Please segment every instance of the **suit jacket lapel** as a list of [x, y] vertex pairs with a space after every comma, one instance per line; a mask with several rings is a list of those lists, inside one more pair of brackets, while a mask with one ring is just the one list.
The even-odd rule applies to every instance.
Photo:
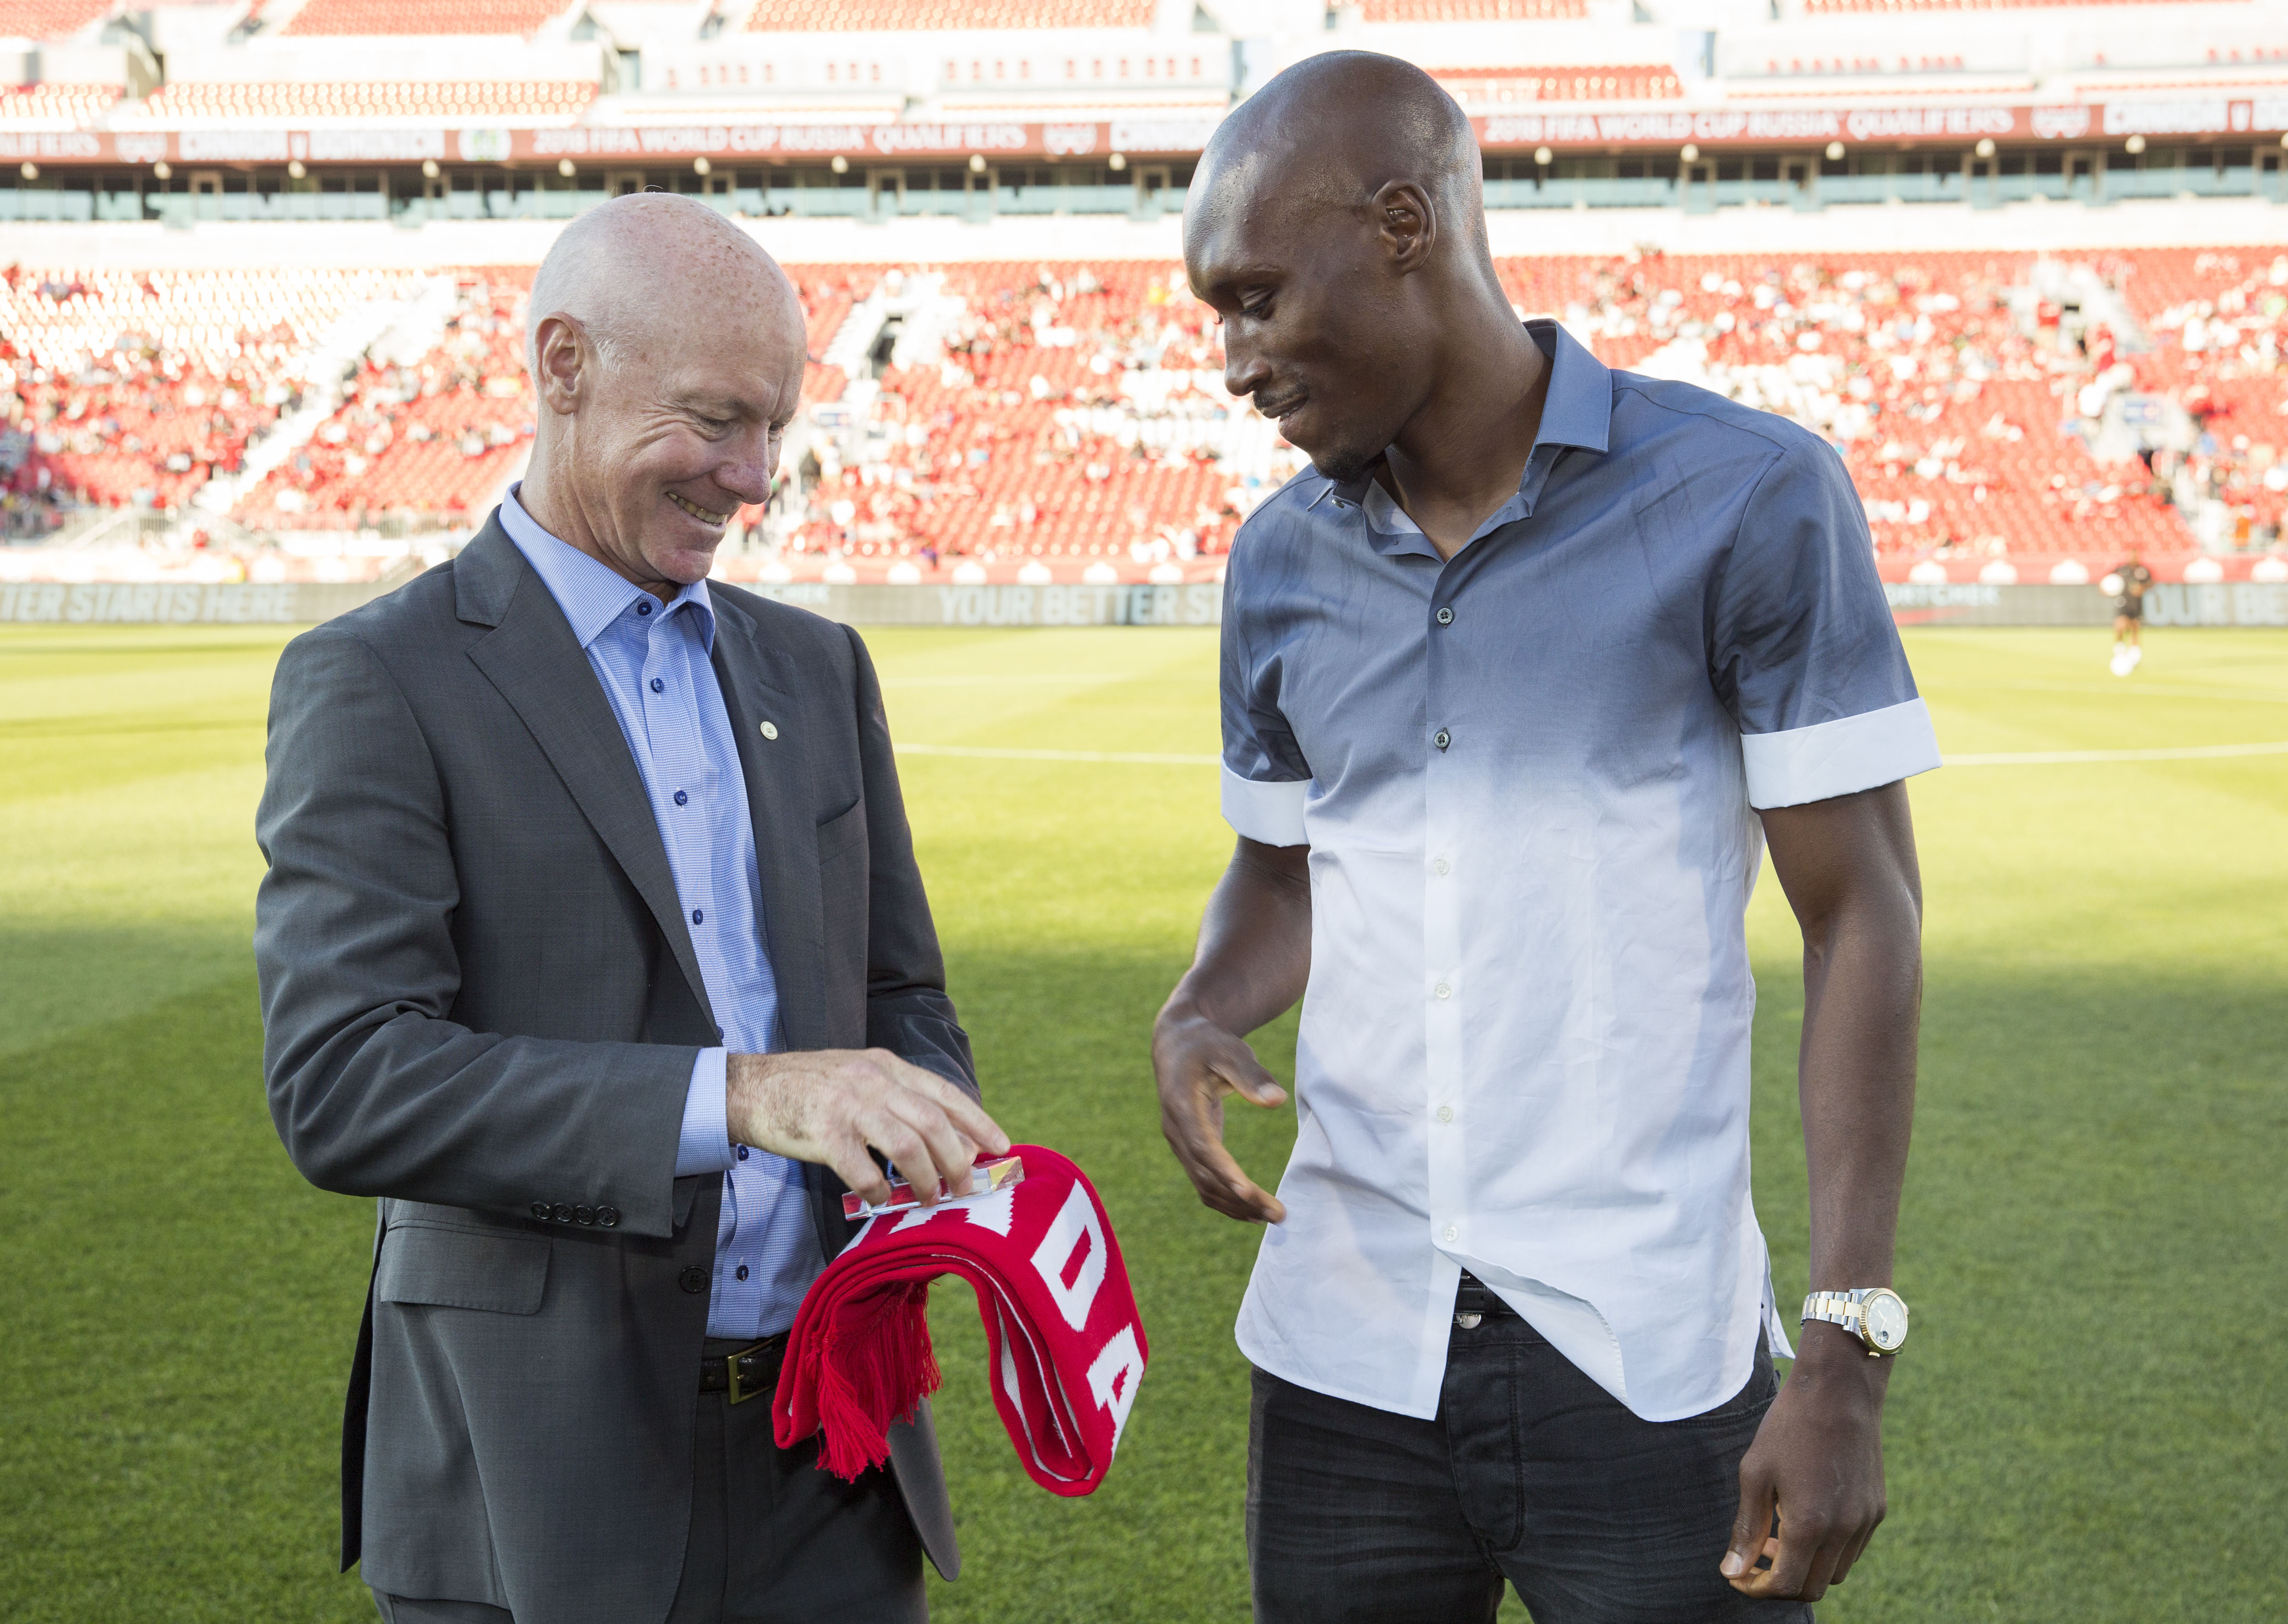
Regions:
[[[797, 1050], [825, 1047], [824, 929], [805, 732], [796, 704], [794, 662], [763, 642], [748, 614], [716, 595], [717, 625], [713, 658], [741, 761], [756, 843], [762, 922], [778, 995], [781, 1026], [787, 1047]], [[759, 729], [767, 720], [777, 735], [767, 740]]]
[[461, 617], [495, 625], [492, 633], [472, 647], [469, 656], [519, 714], [583, 812], [649, 907], [711, 1026], [717, 1024], [682, 913], [671, 870], [632, 752], [588, 661], [545, 584], [530, 569], [496, 521], [465, 548], [457, 565], [474, 577], [460, 596]]

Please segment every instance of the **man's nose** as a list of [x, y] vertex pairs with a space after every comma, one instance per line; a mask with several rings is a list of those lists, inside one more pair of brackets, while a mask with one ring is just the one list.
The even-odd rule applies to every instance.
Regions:
[[732, 443], [725, 464], [716, 471], [716, 483], [747, 505], [760, 505], [767, 500], [780, 456], [780, 436], [766, 425], [757, 425], [738, 435]]
[[1227, 392], [1236, 398], [1249, 395], [1269, 380], [1270, 371], [1267, 362], [1251, 350], [1227, 338], [1224, 378]]

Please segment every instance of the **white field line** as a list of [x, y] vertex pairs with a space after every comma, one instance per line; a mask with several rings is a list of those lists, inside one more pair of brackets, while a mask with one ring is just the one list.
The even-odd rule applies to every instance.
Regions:
[[2288, 742], [2141, 749], [1944, 754], [1945, 766], [2007, 766], [2208, 760], [2288, 754]]
[[[2271, 743], [2145, 749], [1956, 753], [1944, 756], [1944, 765], [1966, 767], [2051, 765], [2230, 759], [2288, 754], [2288, 741]], [[902, 754], [973, 759], [1089, 763], [1192, 766], [1217, 766], [1220, 759], [1216, 755], [983, 747], [898, 743], [894, 748]]]

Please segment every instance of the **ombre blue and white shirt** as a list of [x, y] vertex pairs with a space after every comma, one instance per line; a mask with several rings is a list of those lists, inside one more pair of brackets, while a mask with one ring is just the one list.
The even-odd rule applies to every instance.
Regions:
[[1446, 561], [1378, 483], [1299, 476], [1249, 519], [1229, 558], [1223, 627], [1224, 813], [1239, 834], [1270, 845], [1310, 847], [1313, 949], [1297, 1057], [1298, 1142], [1279, 1190], [1289, 1216], [1267, 1231], [1237, 1325], [1241, 1348], [1259, 1367], [1309, 1389], [1419, 1418], [1435, 1414], [1461, 1270], [1491, 1286], [1579, 1368], [1648, 1421], [1712, 1410], [1746, 1383], [1760, 1329], [1788, 1351], [1751, 1198], [1748, 1126], [1752, 983], [1743, 917], [1763, 855], [1758, 810], [1876, 788], [1939, 765], [1935, 741], [1879, 586], [1863, 510], [1836, 452], [1801, 427], [1692, 386], [1609, 370], [1553, 322], [1528, 329], [1553, 364], [1545, 409], [1517, 495]]

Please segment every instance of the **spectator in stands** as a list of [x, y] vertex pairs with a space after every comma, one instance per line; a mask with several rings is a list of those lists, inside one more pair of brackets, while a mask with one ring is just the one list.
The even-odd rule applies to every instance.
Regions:
[[862, 642], [841, 626], [705, 579], [731, 514], [766, 496], [803, 378], [803, 330], [790, 287], [753, 241], [695, 201], [640, 193], [597, 206], [560, 235], [536, 279], [528, 347], [541, 410], [528, 476], [451, 565], [295, 641], [279, 663], [259, 835], [271, 865], [258, 903], [268, 1077], [276, 1123], [298, 1166], [322, 1187], [382, 1198], [377, 1265], [346, 1421], [345, 1540], [390, 1624], [698, 1624], [764, 1618], [918, 1624], [926, 1616], [921, 1556], [956, 1571], [951, 1517], [926, 1410], [891, 1430], [889, 1465], [848, 1484], [814, 1468], [816, 1440], [779, 1450], [767, 1399], [798, 1302], [848, 1236], [840, 1194], [888, 1195], [870, 1145], [927, 1191], [1008, 1143], [981, 1110], [909, 837], [878, 684]]
[[[1239, 843], [1153, 1039], [1164, 1131], [1207, 1206], [1270, 1230], [1239, 1318], [1253, 1375], [1247, 1528], [1258, 1624], [1491, 1619], [1506, 1577], [1538, 1621], [1804, 1620], [1883, 1517], [1880, 1409], [1905, 1310], [1888, 1287], [1913, 1097], [1920, 905], [1903, 778], [1938, 762], [1841, 461], [1807, 430], [1691, 386], [1610, 371], [1552, 321], [1517, 322], [1489, 253], [1477, 144], [1462, 110], [1420, 70], [1386, 56], [1331, 52], [1288, 69], [1238, 107], [1211, 139], [1183, 222], [1191, 285], [1224, 316], [1227, 375], [1315, 465], [1259, 508], [1232, 553], [1223, 631], [1224, 806]], [[1747, 893], [1766, 841], [1807, 943], [1802, 1102], [1815, 1227], [1799, 1357], [1783, 1391], [1769, 1356], [1788, 1349], [1749, 1192]], [[1304, 1119], [1277, 1199], [1251, 1182], [1219, 1142], [1224, 1097], [1284, 1100], [1243, 1039], [1306, 995], [1296, 1080]]]

